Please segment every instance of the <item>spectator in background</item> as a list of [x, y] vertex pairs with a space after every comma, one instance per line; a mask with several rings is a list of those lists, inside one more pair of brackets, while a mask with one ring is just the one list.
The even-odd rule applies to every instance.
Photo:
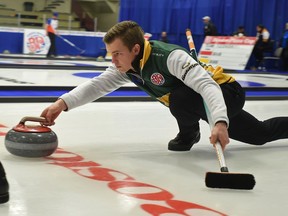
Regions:
[[161, 36], [159, 40], [166, 43], [169, 43], [168, 36], [167, 37], [167, 32], [166, 31], [162, 31], [161, 34]]
[[258, 69], [262, 69], [261, 66], [264, 56], [264, 52], [268, 52], [273, 50], [273, 48], [271, 45], [270, 33], [269, 32], [262, 24], [260, 24], [256, 26], [257, 34], [256, 33], [257, 40], [253, 50], [252, 53], [255, 58], [256, 61], [254, 67], [253, 65], [252, 70]]
[[237, 30], [232, 34], [232, 36], [241, 37], [246, 36], [246, 34], [244, 26], [239, 26]]
[[280, 47], [284, 48], [282, 50], [281, 57], [283, 64], [283, 69], [286, 71], [288, 71], [288, 23], [287, 24], [286, 22], [285, 29], [281, 38], [280, 43]]
[[57, 33], [58, 23], [58, 13], [56, 12], [54, 12], [52, 18], [50, 18], [47, 20], [46, 27], [46, 34], [49, 38], [51, 46], [50, 44], [50, 46], [47, 54], [47, 58], [54, 57], [55, 57], [57, 53], [56, 52], [56, 44], [55, 42]]
[[213, 22], [212, 22], [210, 17], [208, 16], [204, 16], [202, 19], [205, 26], [204, 27], [204, 35], [207, 36], [217, 36], [217, 29]]

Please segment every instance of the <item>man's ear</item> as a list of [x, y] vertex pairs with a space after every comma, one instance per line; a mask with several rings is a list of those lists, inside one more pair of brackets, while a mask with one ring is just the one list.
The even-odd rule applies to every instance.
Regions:
[[135, 55], [137, 55], [141, 52], [140, 51], [141, 48], [139, 44], [135, 44], [132, 50]]

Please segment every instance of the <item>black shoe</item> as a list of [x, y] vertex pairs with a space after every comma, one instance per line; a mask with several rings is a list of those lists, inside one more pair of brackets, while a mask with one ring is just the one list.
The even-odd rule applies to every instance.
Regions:
[[0, 161], [0, 204], [3, 203], [5, 203], [9, 201], [9, 185], [7, 180], [6, 177], [5, 171]]
[[200, 138], [200, 131], [198, 131], [194, 137], [188, 141], [183, 141], [178, 133], [174, 139], [173, 139], [169, 141], [168, 146], [168, 150], [175, 151], [189, 151], [195, 143], [199, 142]]

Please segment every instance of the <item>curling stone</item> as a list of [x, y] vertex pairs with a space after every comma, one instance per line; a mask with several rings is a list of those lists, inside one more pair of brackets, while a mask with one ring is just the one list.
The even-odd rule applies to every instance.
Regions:
[[10, 51], [9, 50], [5, 50], [4, 49], [3, 54], [10, 54]]
[[58, 142], [57, 135], [48, 127], [40, 125], [42, 124], [36, 125], [27, 125], [26, 122], [29, 121], [36, 122], [40, 123], [45, 121], [45, 118], [41, 117], [25, 117], [21, 119], [18, 125], [9, 130], [5, 137], [5, 146], [8, 151], [12, 154], [18, 156], [33, 158], [39, 157], [43, 157], [51, 155], [58, 147]]

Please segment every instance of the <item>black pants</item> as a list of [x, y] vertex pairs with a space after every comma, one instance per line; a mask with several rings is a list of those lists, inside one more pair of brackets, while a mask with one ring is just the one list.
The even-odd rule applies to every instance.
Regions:
[[[245, 93], [241, 86], [236, 82], [228, 84], [222, 84], [221, 87], [227, 108], [228, 117], [230, 122], [228, 130], [230, 138], [243, 142], [255, 145], [262, 145], [268, 142], [279, 139], [288, 138], [288, 117], [278, 117], [269, 119], [264, 121], [260, 121], [246, 111], [242, 109], [245, 102]], [[199, 130], [199, 120], [201, 119], [207, 122], [207, 118], [202, 98], [200, 95], [187, 86], [183, 86], [174, 90], [170, 95], [170, 111], [177, 121], [179, 129], [180, 136], [187, 138]]]
[[56, 37], [54, 33], [48, 32], [48, 35], [50, 42], [51, 45], [50, 45], [47, 55], [47, 57], [50, 57], [52, 55], [56, 56], [56, 40], [55, 42]]
[[259, 43], [257, 42], [254, 47], [252, 53], [254, 56], [256, 61], [255, 63], [255, 67], [261, 66], [260, 65], [264, 58], [264, 53], [267, 52], [271, 52], [273, 51], [273, 47], [270, 42], [265, 42], [267, 43], [261, 42]]
[[288, 71], [288, 47], [285, 48], [284, 47], [281, 55], [283, 66], [284, 71]]

